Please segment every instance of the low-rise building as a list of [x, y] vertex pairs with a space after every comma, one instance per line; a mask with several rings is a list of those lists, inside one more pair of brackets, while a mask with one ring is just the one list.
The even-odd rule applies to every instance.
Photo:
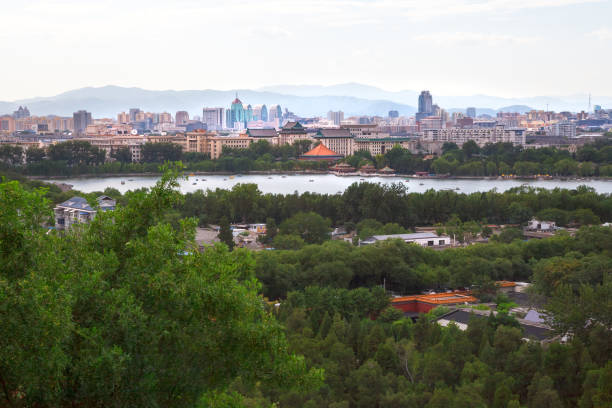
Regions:
[[385, 235], [375, 235], [360, 241], [358, 245], [367, 245], [374, 244], [377, 242], [385, 241], [391, 239], [400, 239], [407, 243], [414, 243], [424, 247], [438, 247], [438, 248], [451, 246], [451, 238], [446, 235], [441, 235], [431, 232], [420, 232], [416, 233], [399, 234]]
[[298, 122], [295, 121], [286, 123], [280, 130], [278, 134], [279, 138], [279, 144], [282, 145], [288, 144], [292, 144], [299, 140], [306, 140], [315, 141], [312, 137], [308, 135], [305, 128]]
[[273, 145], [278, 145], [279, 141], [279, 136], [276, 130], [271, 128], [269, 129], [254, 129], [250, 128], [245, 131], [247, 136], [253, 139], [253, 141], [264, 140]]
[[[94, 218], [97, 212], [97, 210], [91, 207], [85, 198], [76, 196], [58, 205], [54, 208], [55, 222], [55, 228], [58, 230], [69, 230], [74, 224], [85, 224], [91, 222]], [[105, 196], [101, 196], [97, 198], [98, 206], [101, 211], [115, 210], [116, 202], [111, 197]]]
[[439, 306], [449, 306], [464, 305], [472, 303], [476, 303], [478, 299], [471, 295], [471, 293], [467, 291], [456, 291], [454, 292], [436, 293], [415, 295], [393, 298], [391, 301], [391, 306], [399, 310], [412, 317], [422, 313], [426, 313]]
[[351, 135], [348, 129], [344, 128], [326, 128], [318, 130], [315, 136], [315, 139], [320, 141], [333, 151], [343, 156], [348, 156], [354, 154], [354, 136]]
[[554, 221], [541, 221], [537, 219], [533, 218], [528, 223], [526, 229], [530, 231], [536, 231], [549, 232], [554, 231], [557, 229], [556, 224]]

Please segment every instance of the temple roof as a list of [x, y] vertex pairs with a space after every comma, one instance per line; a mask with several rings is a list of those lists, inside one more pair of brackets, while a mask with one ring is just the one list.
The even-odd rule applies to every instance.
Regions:
[[317, 138], [351, 138], [351, 135], [349, 130], [348, 129], [340, 128], [339, 129], [333, 128], [325, 128], [323, 129], [319, 129], [317, 133]]
[[326, 156], [324, 157], [333, 156], [340, 156], [339, 154], [331, 150], [321, 143], [317, 146], [308, 152], [304, 153], [304, 156], [310, 156], [308, 157], [319, 156]]

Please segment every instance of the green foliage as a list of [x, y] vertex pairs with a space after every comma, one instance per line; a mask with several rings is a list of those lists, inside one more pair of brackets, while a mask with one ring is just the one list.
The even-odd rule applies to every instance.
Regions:
[[238, 403], [231, 395], [219, 396], [238, 377], [246, 383], [304, 394], [316, 389], [322, 378], [322, 370], [307, 370], [303, 359], [289, 353], [283, 327], [266, 311], [253, 272], [253, 260], [250, 254], [242, 251], [230, 252], [220, 245], [200, 253], [194, 241], [194, 219], [181, 220], [176, 229], [163, 221], [163, 214], [180, 201], [175, 171], [169, 170], [154, 188], [129, 193], [127, 203], [111, 212], [99, 213], [91, 224], [78, 227], [63, 235], [46, 234], [40, 223], [50, 214], [42, 191], [27, 192], [16, 182], [0, 183], [0, 244], [2, 248], [0, 268], [0, 398], [2, 406], [193, 406], [205, 395], [216, 395], [215, 401]]
[[220, 241], [222, 242], [231, 250], [234, 248], [235, 244], [231, 227], [227, 218], [222, 218], [219, 227], [219, 232], [218, 236]]
[[282, 222], [279, 229], [281, 235], [295, 235], [299, 236], [307, 243], [312, 244], [321, 243], [329, 238], [330, 226], [331, 222], [318, 214], [313, 212], [303, 213], [305, 212], [300, 212]]

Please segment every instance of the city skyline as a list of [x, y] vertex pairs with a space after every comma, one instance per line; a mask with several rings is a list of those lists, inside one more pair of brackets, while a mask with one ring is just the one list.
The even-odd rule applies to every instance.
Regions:
[[[376, 0], [372, 1], [349, 0], [283, 2], [275, 0], [247, 3], [231, 0], [223, 3], [186, 0], [171, 3], [134, 1], [88, 4], [71, 0], [53, 0], [4, 5], [5, 22], [0, 29], [0, 53], [10, 57], [10, 63], [4, 66], [5, 75], [14, 80], [5, 82], [0, 100], [7, 101], [57, 94], [69, 89], [110, 84], [155, 89], [253, 89], [280, 84], [333, 84], [351, 82], [367, 83], [391, 91], [428, 89], [435, 95], [461, 95], [486, 94], [508, 97], [526, 97], [538, 95], [583, 94], [612, 95], [612, 82], [604, 80], [612, 65], [612, 58], [607, 51], [612, 32], [606, 19], [612, 12], [611, 2], [587, 0], [484, 1], [446, 0], [431, 2]], [[276, 61], [298, 56], [300, 62], [292, 64], [290, 69], [275, 69]], [[232, 51], [231, 44], [242, 43], [245, 37], [258, 44]], [[245, 63], [250, 75], [244, 75]], [[221, 38], [217, 42], [206, 38]]]

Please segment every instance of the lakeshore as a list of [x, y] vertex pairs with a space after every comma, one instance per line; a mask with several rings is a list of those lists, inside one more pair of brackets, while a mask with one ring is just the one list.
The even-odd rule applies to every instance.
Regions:
[[[180, 182], [180, 189], [183, 193], [209, 189], [230, 189], [235, 185], [241, 183], [255, 183], [263, 193], [288, 194], [309, 192], [324, 194], [340, 194], [354, 182], [366, 182], [386, 184], [398, 183], [403, 185], [411, 192], [421, 193], [431, 189], [436, 190], [450, 190], [463, 193], [485, 192], [495, 189], [499, 192], [522, 186], [550, 189], [558, 188], [573, 189], [583, 185], [594, 188], [597, 193], [612, 193], [612, 180], [601, 178], [574, 178], [538, 180], [532, 179], [507, 179], [472, 177], [456, 177], [440, 178], [381, 175], [357, 176], [336, 175], [325, 172], [310, 172], [306, 173], [290, 172], [263, 172], [244, 174], [193, 172]], [[123, 193], [130, 190], [153, 186], [160, 176], [155, 174], [115, 174], [110, 176], [60, 177], [46, 177], [38, 179], [50, 182], [59, 182], [72, 185], [74, 189], [85, 192], [102, 191], [108, 187], [115, 188]]]

